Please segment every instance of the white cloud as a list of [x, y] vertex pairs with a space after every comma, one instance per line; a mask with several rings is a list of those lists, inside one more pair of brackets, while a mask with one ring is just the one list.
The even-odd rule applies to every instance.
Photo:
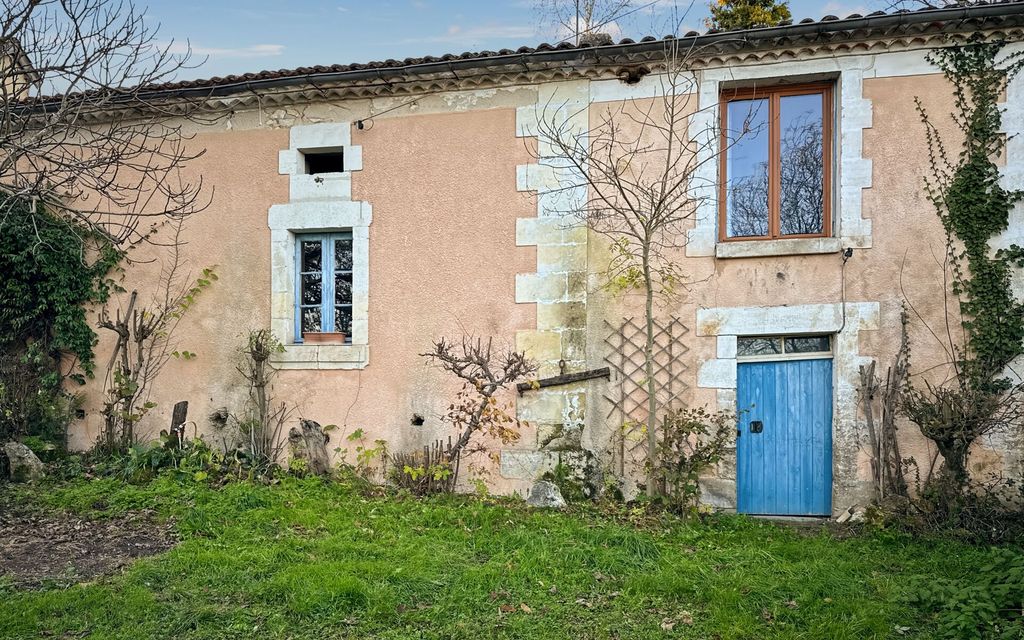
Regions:
[[496, 40], [530, 40], [536, 37], [536, 29], [531, 26], [509, 25], [494, 25], [464, 28], [458, 24], [452, 24], [446, 29], [445, 34], [404, 39], [401, 43], [441, 43], [464, 44], [476, 44]]
[[272, 57], [282, 55], [285, 49], [285, 45], [277, 44], [259, 44], [243, 47], [231, 48], [209, 47], [198, 45], [193, 45], [183, 42], [174, 42], [170, 47], [170, 52], [176, 54], [184, 54], [190, 50], [193, 55], [198, 57], [221, 58], [253, 58]]
[[858, 14], [865, 15], [872, 12], [863, 5], [855, 5], [833, 0], [822, 6], [820, 16], [811, 16], [814, 17], [822, 17], [826, 15], [835, 15], [842, 18], [852, 14]]

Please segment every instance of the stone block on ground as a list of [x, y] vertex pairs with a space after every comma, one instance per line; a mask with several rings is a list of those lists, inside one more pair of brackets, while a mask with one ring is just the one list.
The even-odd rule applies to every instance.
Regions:
[[32, 482], [42, 479], [45, 475], [45, 467], [36, 455], [24, 444], [16, 442], [9, 442], [4, 445], [4, 453], [8, 461], [8, 477], [13, 482]]
[[538, 481], [532, 486], [526, 503], [532, 507], [561, 509], [565, 507], [566, 503], [559, 489], [554, 483], [547, 481]]

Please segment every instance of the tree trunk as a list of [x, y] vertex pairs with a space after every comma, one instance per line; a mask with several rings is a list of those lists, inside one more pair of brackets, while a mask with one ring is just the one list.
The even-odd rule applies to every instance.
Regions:
[[657, 415], [656, 383], [654, 373], [653, 349], [654, 345], [653, 290], [652, 276], [650, 267], [649, 244], [644, 244], [643, 265], [646, 298], [645, 314], [646, 318], [645, 373], [647, 379], [648, 411], [647, 438], [649, 471], [647, 481], [647, 496], [652, 499], [658, 493], [656, 479], [657, 450], [657, 437], [656, 433]]
[[289, 432], [288, 438], [293, 459], [306, 460], [308, 473], [321, 476], [328, 475], [331, 471], [330, 459], [326, 449], [327, 438], [319, 424], [311, 420], [301, 420], [299, 428], [292, 427]]
[[935, 442], [943, 459], [942, 476], [942, 481], [947, 485], [946, 489], [955, 490], [958, 494], [968, 483], [967, 458], [971, 443], [960, 440]]

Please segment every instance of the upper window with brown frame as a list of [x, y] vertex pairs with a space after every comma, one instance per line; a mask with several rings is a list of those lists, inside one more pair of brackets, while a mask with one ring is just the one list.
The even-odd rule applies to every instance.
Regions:
[[832, 87], [826, 83], [728, 91], [721, 96], [722, 137], [719, 226], [719, 240], [764, 240], [786, 238], [831, 236], [830, 202]]

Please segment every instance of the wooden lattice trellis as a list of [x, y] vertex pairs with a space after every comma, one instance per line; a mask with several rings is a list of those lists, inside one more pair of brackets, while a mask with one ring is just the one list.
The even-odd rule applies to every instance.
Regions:
[[[618, 325], [605, 321], [610, 334], [604, 339], [609, 348], [604, 359], [613, 372], [612, 382], [604, 396], [610, 407], [606, 418], [614, 424], [624, 425], [619, 445], [619, 463], [621, 472], [628, 458], [632, 459], [637, 450], [645, 450], [646, 442], [643, 432], [648, 416], [648, 399], [645, 362], [646, 330], [644, 319], [626, 318]], [[657, 403], [660, 411], [678, 407], [689, 386], [684, 378], [689, 369], [684, 355], [690, 350], [682, 341], [689, 330], [677, 317], [655, 321], [653, 356]]]

